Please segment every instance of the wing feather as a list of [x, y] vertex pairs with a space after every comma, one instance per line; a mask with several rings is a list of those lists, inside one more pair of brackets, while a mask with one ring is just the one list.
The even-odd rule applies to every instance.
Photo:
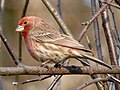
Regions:
[[92, 52], [89, 50], [84, 48], [84, 46], [79, 43], [79, 42], [72, 38], [66, 35], [55, 32], [54, 33], [48, 32], [40, 33], [39, 31], [35, 30], [37, 32], [32, 33], [35, 35], [31, 35], [35, 37], [31, 38], [35, 40], [38, 42], [48, 43], [53, 44], [57, 44], [55, 45], [66, 47], [75, 49], [80, 50], [82, 50], [88, 52]]

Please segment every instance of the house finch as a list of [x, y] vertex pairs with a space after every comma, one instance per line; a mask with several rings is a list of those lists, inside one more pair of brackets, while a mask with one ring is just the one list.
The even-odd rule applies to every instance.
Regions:
[[24, 36], [25, 43], [29, 52], [32, 57], [38, 61], [43, 62], [51, 63], [51, 62], [56, 64], [62, 61], [64, 61], [69, 58], [78, 58], [89, 59], [93, 61], [103, 65], [107, 67], [112, 68], [109, 65], [98, 59], [92, 56], [86, 54], [87, 51], [90, 51], [84, 48], [83, 45], [79, 44], [79, 42], [69, 36], [62, 34], [54, 28], [53, 27], [49, 25], [44, 21], [40, 18], [33, 16], [23, 17], [18, 23], [18, 26], [16, 30], [18, 32], [22, 32], [23, 38]]

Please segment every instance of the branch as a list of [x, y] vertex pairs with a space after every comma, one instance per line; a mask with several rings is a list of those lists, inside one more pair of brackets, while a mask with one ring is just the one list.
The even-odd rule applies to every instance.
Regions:
[[111, 29], [110, 20], [109, 16], [110, 17], [108, 13], [107, 8], [105, 12], [104, 10], [104, 13], [101, 14], [102, 19], [102, 23], [104, 24], [102, 24], [104, 31], [104, 32], [106, 39], [108, 47], [109, 53], [110, 58], [112, 66], [113, 65], [117, 65], [117, 63], [116, 58], [117, 60], [116, 54], [115, 47], [113, 39], [113, 36], [111, 32], [112, 32]]
[[[19, 51], [18, 49], [19, 53], [19, 60], [22, 61], [22, 36], [20, 32], [19, 34]], [[29, 0], [26, 0], [25, 3], [21, 17], [22, 19], [26, 14], [29, 2]]]
[[21, 84], [25, 84], [38, 81], [41, 81], [49, 78], [53, 76], [52, 75], [49, 75], [45, 76], [41, 76], [40, 78], [36, 78], [28, 80], [21, 82], [14, 82], [11, 84], [16, 85]]
[[61, 79], [62, 75], [57, 75], [59, 76], [56, 76], [52, 83], [50, 85], [47, 90], [53, 90], [53, 89], [57, 82]]
[[[103, 58], [101, 44], [100, 34], [99, 23], [98, 18], [96, 18], [93, 22], [94, 31], [95, 37], [96, 48], [98, 60], [99, 59], [103, 61]], [[97, 4], [96, 0], [91, 0], [91, 5], [92, 15], [94, 15], [97, 11]], [[105, 82], [95, 82], [96, 85], [98, 90], [107, 90], [105, 89], [103, 88], [108, 86], [107, 85]], [[95, 75], [96, 76], [94, 80], [99, 76]], [[102, 75], [101, 77], [104, 78], [102, 77], [106, 77]]]
[[115, 4], [104, 1], [104, 2], [101, 3], [105, 3], [110, 5], [116, 8], [120, 9], [120, 6], [119, 6]]
[[26, 0], [25, 5], [23, 9], [23, 10], [21, 18], [23, 18], [26, 14], [29, 2], [29, 0]]
[[[110, 16], [107, 8], [101, 15], [102, 19], [102, 25], [103, 27], [106, 40], [109, 52], [110, 61], [112, 65], [118, 65], [117, 58], [118, 60], [117, 51], [117, 50], [115, 46], [115, 41], [113, 36], [111, 27]], [[118, 83], [115, 83], [115, 89], [118, 90], [119, 90], [120, 87]], [[119, 76], [120, 75], [115, 75], [116, 78], [120, 79]]]
[[[85, 23], [85, 27], [84, 28], [80, 34], [78, 40], [80, 42], [82, 38], [87, 31], [89, 27], [96, 18], [105, 10], [108, 5], [109, 4], [106, 4], [102, 6], [99, 11], [94, 14], [91, 18], [90, 20]], [[112, 2], [112, 0], [109, 0], [108, 3]]]
[[90, 85], [100, 81], [105, 81], [103, 82], [108, 81], [112, 81], [111, 78], [107, 77], [108, 78], [97, 78], [89, 82], [87, 82], [82, 85], [75, 90], [81, 90]]
[[72, 37], [72, 35], [70, 31], [67, 26], [61, 18], [61, 17], [58, 13], [53, 7], [48, 0], [42, 0], [42, 1], [47, 8], [50, 12], [51, 14], [54, 18], [58, 24], [65, 34], [66, 34]]
[[107, 68], [102, 66], [96, 66], [92, 67], [86, 66], [67, 66], [59, 68], [52, 67], [46, 68], [38, 66], [26, 66], [22, 67], [0, 67], [0, 75], [4, 76], [19, 75], [64, 75], [79, 74], [77, 75], [82, 74], [90, 75], [93, 74], [120, 74], [120, 67], [118, 66], [112, 66], [112, 69]]
[[18, 65], [20, 62], [14, 52], [10, 46], [9, 42], [7, 40], [2, 31], [2, 28], [0, 26], [0, 36], [3, 42], [7, 49], [13, 60], [16, 65]]
[[0, 8], [0, 36], [3, 42], [7, 49], [13, 60], [16, 65], [18, 65], [20, 62], [14, 52], [10, 46], [10, 45], [5, 36], [3, 33], [2, 26], [2, 22], [3, 14], [2, 16], [3, 12], [3, 11], [1, 7]]

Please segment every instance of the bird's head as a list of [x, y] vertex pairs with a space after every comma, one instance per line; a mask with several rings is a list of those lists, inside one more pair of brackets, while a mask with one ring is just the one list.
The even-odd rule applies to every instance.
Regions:
[[33, 16], [29, 16], [27, 17], [23, 17], [23, 18], [19, 20], [18, 25], [16, 29], [17, 32], [22, 32], [23, 36], [26, 37], [26, 36], [33, 26], [34, 26], [36, 19], [39, 19], [37, 17]]

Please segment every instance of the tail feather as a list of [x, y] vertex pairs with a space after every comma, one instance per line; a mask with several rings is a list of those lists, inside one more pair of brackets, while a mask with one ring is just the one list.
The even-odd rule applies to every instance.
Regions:
[[97, 63], [107, 67], [111, 69], [112, 67], [108, 64], [104, 62], [101, 60], [89, 55], [85, 54], [82, 55], [82, 56], [87, 59], [89, 59]]

